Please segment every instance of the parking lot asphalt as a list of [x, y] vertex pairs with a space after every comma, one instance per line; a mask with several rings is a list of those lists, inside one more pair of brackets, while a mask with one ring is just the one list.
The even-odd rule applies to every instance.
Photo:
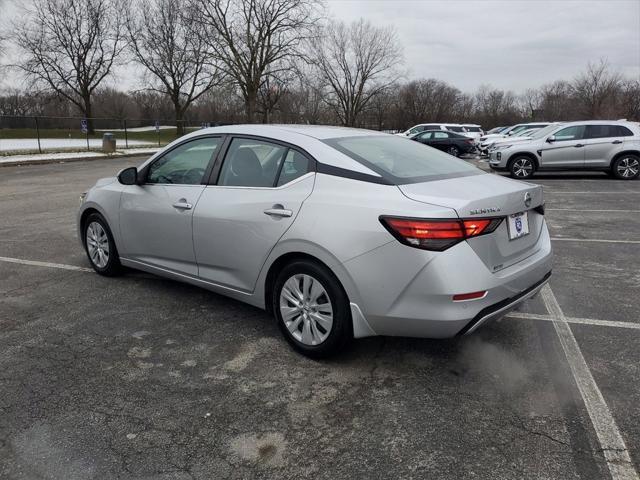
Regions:
[[640, 181], [619, 182], [600, 174], [548, 174], [533, 179], [544, 186], [548, 221], [556, 257], [551, 285], [517, 312], [466, 337], [444, 341], [396, 338], [372, 338], [356, 341], [351, 350], [327, 361], [311, 361], [291, 351], [267, 313], [195, 287], [132, 271], [119, 278], [103, 278], [92, 272], [76, 237], [75, 218], [79, 194], [101, 177], [108, 176], [137, 161], [132, 159], [0, 168], [0, 479], [242, 479], [247, 478], [402, 479], [633, 479], [640, 467], [640, 300]]

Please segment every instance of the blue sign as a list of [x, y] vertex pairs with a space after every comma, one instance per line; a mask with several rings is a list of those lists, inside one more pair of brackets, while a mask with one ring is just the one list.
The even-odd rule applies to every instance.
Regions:
[[82, 119], [81, 122], [81, 132], [84, 133], [88, 133], [88, 124], [87, 119]]

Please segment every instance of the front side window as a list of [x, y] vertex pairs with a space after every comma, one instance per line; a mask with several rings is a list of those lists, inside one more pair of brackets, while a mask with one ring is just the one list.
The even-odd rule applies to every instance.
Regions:
[[287, 147], [260, 140], [238, 138], [234, 138], [229, 147], [219, 177], [218, 185], [229, 186], [262, 187], [271, 187], [275, 185], [281, 162], [288, 149]]
[[581, 126], [571, 126], [562, 129], [555, 133], [555, 141], [567, 141], [574, 140], [582, 138], [582, 133], [585, 127]]
[[157, 184], [189, 184], [193, 185], [201, 183], [203, 179], [207, 168], [214, 155], [214, 153], [221, 143], [221, 138], [208, 137], [190, 141], [171, 150], [150, 165], [147, 176], [146, 183]]
[[324, 140], [325, 143], [374, 171], [387, 180], [395, 184], [408, 184], [455, 177], [485, 174], [480, 170], [465, 162], [435, 149], [428, 149], [416, 142], [411, 142], [401, 138], [389, 135], [381, 136], [364, 135], [353, 137], [344, 137]]

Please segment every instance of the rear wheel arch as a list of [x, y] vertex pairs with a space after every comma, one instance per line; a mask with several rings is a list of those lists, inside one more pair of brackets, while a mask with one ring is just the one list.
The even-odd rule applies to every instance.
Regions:
[[272, 298], [274, 285], [279, 273], [281, 272], [284, 267], [298, 260], [304, 260], [316, 263], [325, 268], [331, 273], [340, 287], [348, 298], [348, 295], [342, 283], [331, 267], [317, 257], [307, 253], [301, 252], [288, 252], [278, 257], [270, 266], [265, 278], [264, 289], [264, 294], [265, 308], [269, 313], [273, 313], [271, 300]]
[[626, 155], [634, 155], [640, 157], [640, 151], [636, 150], [625, 150], [615, 154], [612, 158], [610, 162], [610, 167], [613, 167], [614, 162], [619, 158]]

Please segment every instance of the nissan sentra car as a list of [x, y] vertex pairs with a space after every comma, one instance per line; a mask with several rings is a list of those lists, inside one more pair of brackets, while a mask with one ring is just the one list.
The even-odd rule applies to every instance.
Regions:
[[542, 187], [484, 172], [460, 159], [401, 137], [364, 130], [316, 126], [243, 125], [202, 129], [176, 140], [140, 166], [123, 169], [117, 177], [102, 179], [82, 196], [77, 219], [81, 242], [95, 271], [110, 277], [126, 267], [142, 270], [209, 289], [272, 312], [290, 345], [306, 355], [320, 357], [344, 349], [352, 338], [382, 335], [443, 338], [471, 333], [488, 320], [498, 318], [538, 292], [551, 275], [552, 252], [545, 217]]

